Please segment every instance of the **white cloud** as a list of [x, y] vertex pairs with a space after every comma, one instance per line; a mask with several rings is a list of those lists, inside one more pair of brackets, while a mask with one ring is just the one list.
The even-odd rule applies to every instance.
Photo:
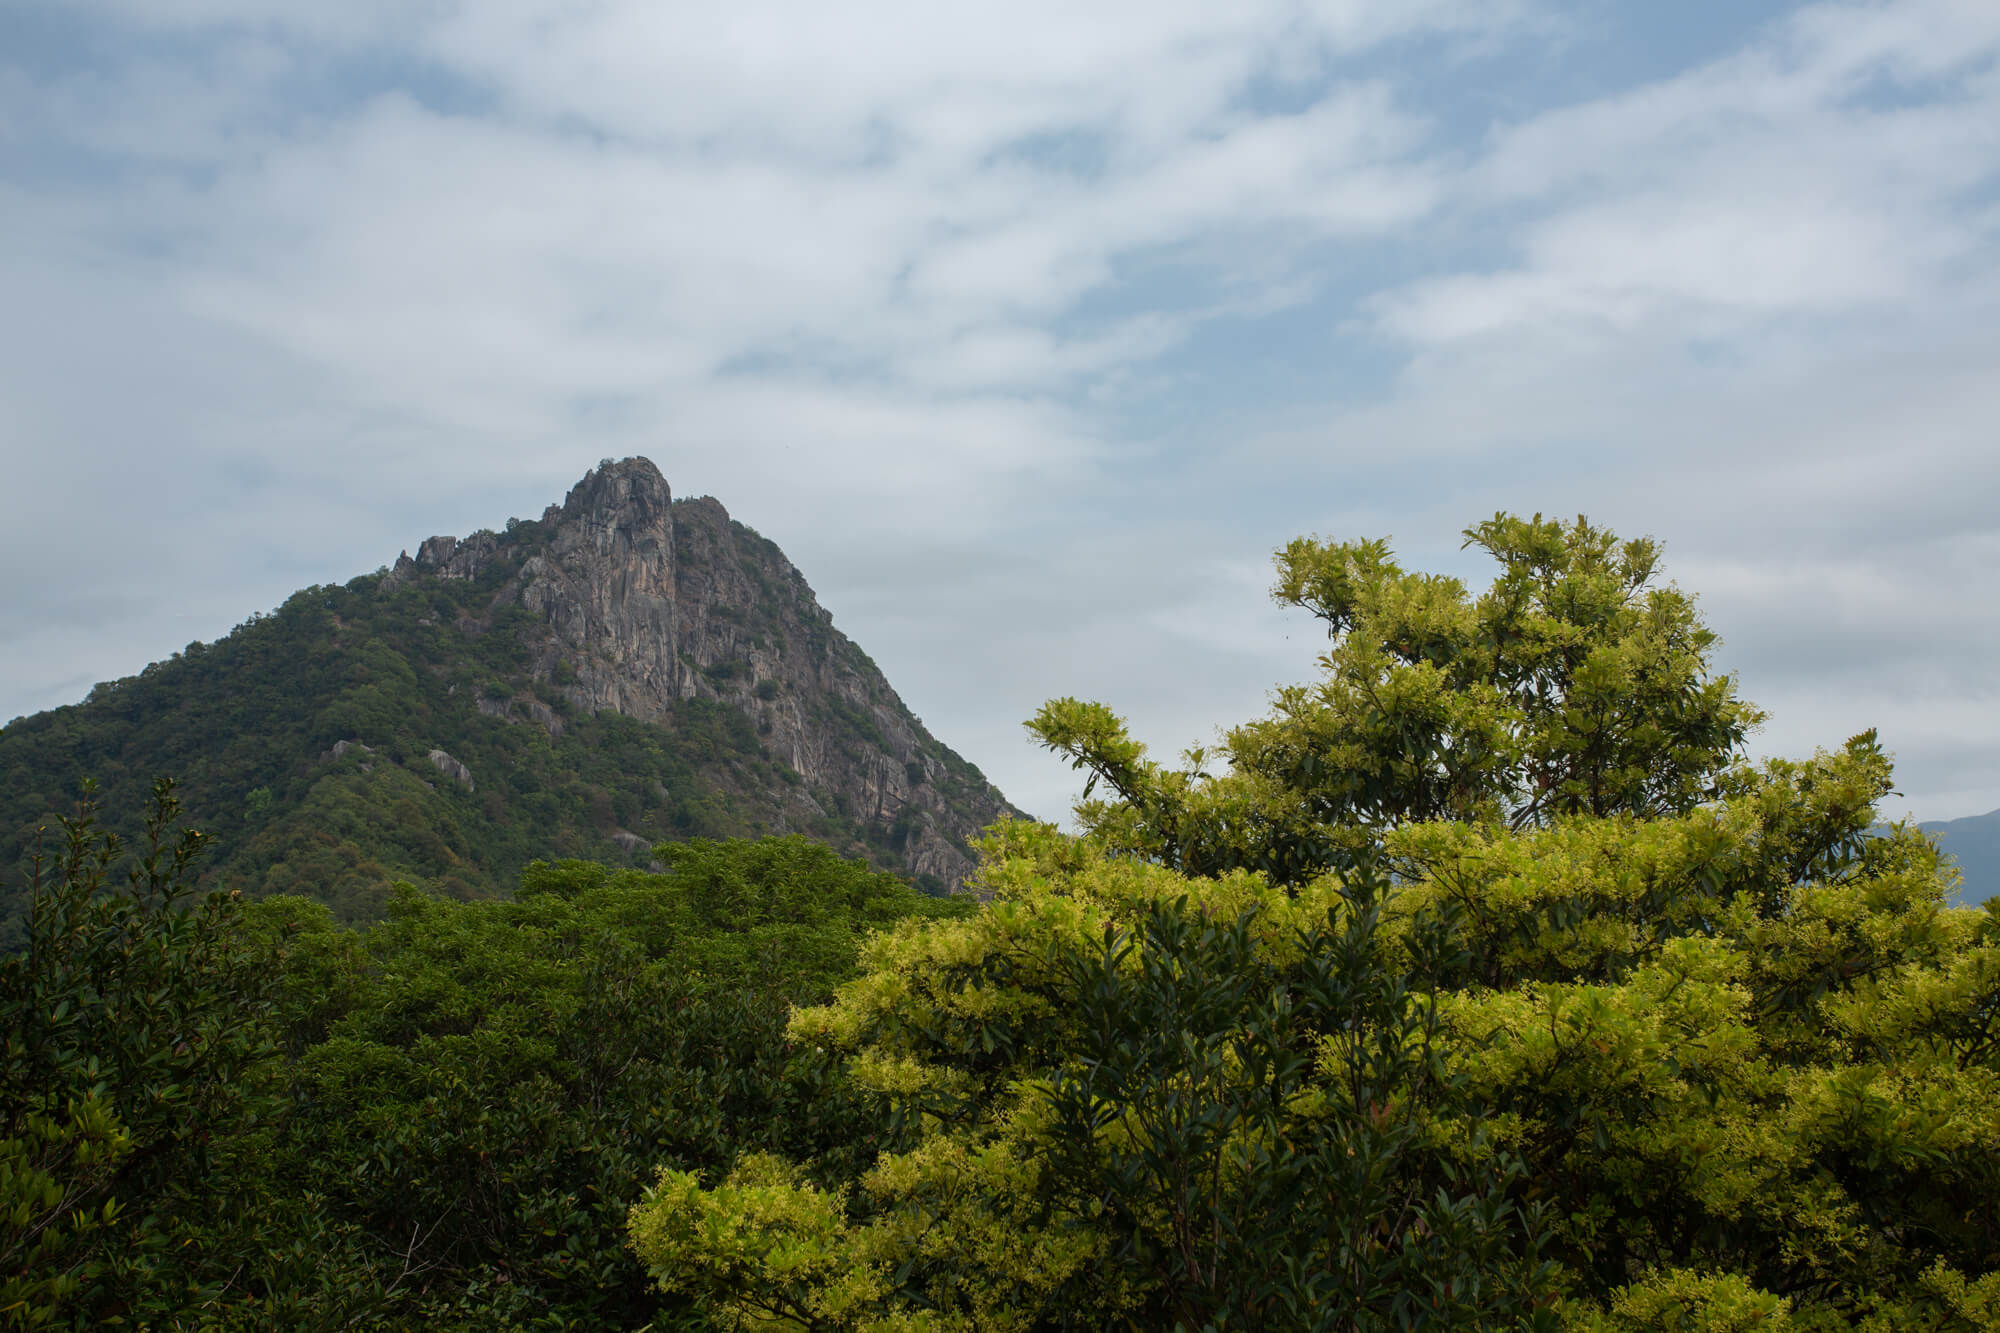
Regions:
[[[681, 493], [710, 492], [782, 543], [943, 738], [970, 749], [1023, 805], [1054, 814], [1071, 775], [1019, 744], [1017, 721], [1050, 693], [1101, 694], [1168, 751], [1254, 712], [1269, 685], [1310, 670], [1313, 634], [1262, 599], [1263, 555], [1300, 529], [1395, 533], [1415, 560], [1453, 562], [1458, 528], [1498, 507], [1576, 512], [1668, 539], [1671, 568], [1707, 598], [1752, 696], [1796, 713], [1774, 737], [1827, 740], [1886, 698], [1913, 795], [2000, 805], [2000, 724], [1979, 677], [1993, 640], [1992, 540], [2000, 267], [2000, 11], [1982, 0], [1808, 6], [1698, 67], [1564, 106], [1490, 57], [1527, 32], [1545, 62], [1595, 58], [1561, 9], [1445, 3], [739, 4], [77, 0], [68, 12], [100, 27], [102, 61], [0, 66], [0, 402], [9, 476], [49, 498], [0, 548], [27, 561], [95, 505], [116, 518], [73, 568], [0, 605], [15, 653], [0, 694], [41, 706], [79, 678], [117, 675], [309, 582], [365, 570], [422, 536], [536, 511], [600, 455], [650, 454]], [[1483, 137], [1452, 137], [1478, 107], [1518, 106]]]
[[1795, 15], [1750, 50], [1663, 82], [1496, 130], [1486, 154], [1446, 187], [1453, 214], [1498, 219], [1513, 262], [1481, 270], [1435, 269], [1370, 301], [1379, 328], [1411, 347], [1411, 359], [1381, 399], [1271, 444], [1275, 457], [1305, 458], [1317, 440], [1362, 440], [1390, 455], [1458, 459], [1468, 472], [1451, 501], [1467, 514], [1503, 507], [1578, 513], [1669, 539], [1669, 571], [1702, 596], [1749, 694], [1773, 710], [1764, 752], [1806, 750], [1878, 721], [1903, 762], [1905, 788], [1937, 816], [1971, 813], [2000, 802], [2000, 729], [1990, 668], [2000, 644], [1993, 508], [2000, 495], [2000, 343], [2000, 263], [1989, 191], [2000, 178], [2000, 15], [1987, 6], [1824, 6]]
[[[1957, 267], [1971, 257], [1990, 264], [1992, 218], [1959, 202], [2000, 175], [2000, 19], [1989, 5], [1900, 6], [1830, 7], [1804, 12], [1756, 49], [1672, 80], [1590, 105], [1560, 109], [1499, 133], [1488, 157], [1463, 181], [1465, 207], [1539, 208], [1519, 233], [1520, 263], [1494, 271], [1436, 276], [1380, 298], [1385, 327], [1421, 344], [1570, 320], [1612, 337], [1659, 319], [1677, 322], [1691, 336], [1731, 335], [1773, 316], [1834, 314], [1918, 301], [1963, 278]], [[1899, 97], [1877, 98], [1877, 80], [1893, 80]], [[1907, 86], [1962, 74], [1954, 86]]]

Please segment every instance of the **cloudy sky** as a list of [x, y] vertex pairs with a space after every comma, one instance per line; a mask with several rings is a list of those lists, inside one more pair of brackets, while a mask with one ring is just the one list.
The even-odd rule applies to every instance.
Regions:
[[1320, 636], [1268, 602], [1269, 553], [1292, 535], [1389, 536], [1409, 564], [1486, 579], [1459, 531], [1500, 509], [1576, 515], [1664, 542], [1671, 577], [1699, 595], [1747, 695], [1773, 712], [1759, 749], [1795, 754], [1874, 724], [1898, 756], [1906, 808], [1939, 819], [2000, 808], [2000, 7], [1989, 0], [1787, 5], [1735, 0], [1422, 0], [676, 4], [650, 0], [0, 0], [0, 644], [0, 719], [64, 703], [314, 584], [366, 573], [423, 539], [537, 514], [602, 456], [649, 455], [681, 495], [709, 494], [782, 546], [931, 728], [1037, 814], [1062, 812], [1073, 775], [1025, 742], [1019, 722], [1051, 694], [1104, 698], [1169, 754], [1260, 711], [1271, 686], [1307, 677]]

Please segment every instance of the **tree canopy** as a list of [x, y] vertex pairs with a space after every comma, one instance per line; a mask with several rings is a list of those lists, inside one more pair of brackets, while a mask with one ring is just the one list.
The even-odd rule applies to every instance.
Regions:
[[206, 843], [200, 831], [176, 827], [180, 806], [172, 782], [159, 781], [143, 818], [144, 838], [129, 861], [118, 837], [99, 829], [93, 785], [32, 861], [26, 947], [0, 959], [0, 1319], [18, 1328], [59, 1327], [107, 1315], [196, 1309], [214, 1293], [179, 1260], [192, 1238], [190, 1220], [214, 1207], [218, 1141], [242, 1125], [251, 1073], [267, 1052], [262, 987], [234, 926], [240, 903], [230, 894], [195, 892], [192, 873]]
[[358, 931], [338, 925], [326, 905], [288, 894], [253, 901], [191, 889], [201, 834], [174, 831], [171, 790], [163, 788], [130, 886], [120, 890], [113, 873], [121, 850], [86, 802], [30, 889], [30, 948], [0, 963], [0, 1328], [449, 1329], [707, 1328], [703, 1311], [658, 1292], [626, 1246], [625, 1213], [659, 1165], [722, 1169], [748, 1149], [786, 1152], [832, 1177], [857, 1174], [881, 1134], [838, 1060], [785, 1039], [789, 1006], [826, 1000], [868, 931], [909, 916], [960, 917], [972, 904], [929, 896], [801, 837], [662, 845], [663, 875], [581, 861], [532, 863], [512, 901], [457, 901], [402, 886], [385, 920]]
[[1152, 763], [1108, 707], [1067, 698], [1051, 701], [1027, 724], [1035, 738], [1088, 772], [1111, 796], [1078, 807], [1082, 824], [1110, 841], [1195, 875], [1245, 866], [1295, 885], [1330, 867], [1377, 829], [1432, 819], [1498, 823], [1514, 829], [1543, 826], [1568, 816], [1676, 814], [1718, 794], [1716, 780], [1762, 717], [1708, 661], [1715, 642], [1687, 593], [1658, 582], [1659, 550], [1649, 539], [1623, 541], [1580, 518], [1568, 524], [1502, 514], [1466, 530], [1466, 545], [1486, 550], [1501, 564], [1492, 586], [1475, 599], [1458, 579], [1403, 570], [1382, 540], [1329, 543], [1302, 537], [1278, 552], [1274, 598], [1320, 618], [1331, 641], [1317, 681], [1278, 690], [1270, 716], [1231, 729], [1221, 749], [1229, 770], [1209, 774], [1202, 750], [1180, 771]]
[[1316, 683], [1279, 692], [1272, 716], [1229, 733], [1226, 773], [1153, 766], [1106, 708], [1058, 699], [1029, 725], [1112, 792], [1080, 807], [1081, 837], [1027, 824], [996, 829], [983, 851], [984, 912], [953, 923], [908, 922], [872, 940], [833, 1002], [794, 1013], [791, 1037], [836, 1051], [902, 1141], [835, 1188], [783, 1154], [746, 1153], [726, 1175], [668, 1169], [632, 1215], [633, 1244], [664, 1287], [707, 1304], [726, 1328], [873, 1330], [1566, 1328], [1583, 1330], [1990, 1329], [2000, 1313], [2000, 914], [1948, 907], [1951, 874], [1918, 830], [1874, 827], [1892, 769], [1871, 732], [1805, 760], [1747, 764], [1736, 752], [1759, 714], [1707, 665], [1713, 642], [1684, 593], [1656, 585], [1657, 550], [1590, 527], [1498, 518], [1467, 535], [1502, 561], [1502, 577], [1476, 602], [1453, 580], [1402, 572], [1381, 543], [1295, 543], [1279, 554], [1277, 595], [1324, 618], [1334, 639]]

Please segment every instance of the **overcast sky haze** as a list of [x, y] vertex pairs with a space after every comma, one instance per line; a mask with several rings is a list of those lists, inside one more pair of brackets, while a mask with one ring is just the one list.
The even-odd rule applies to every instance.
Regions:
[[488, 0], [0, 0], [0, 645], [0, 719], [60, 705], [316, 584], [371, 571], [423, 539], [538, 514], [601, 457], [650, 456], [679, 495], [709, 494], [781, 546], [930, 728], [1035, 814], [1062, 815], [1079, 784], [1019, 727], [1044, 698], [1068, 693], [1110, 702], [1166, 757], [1260, 711], [1272, 686], [1306, 678], [1323, 641], [1312, 620], [1269, 604], [1270, 552], [1294, 535], [1388, 536], [1408, 565], [1488, 579], [1459, 532], [1499, 510], [1576, 515], [1664, 542], [1668, 576], [1697, 594], [1746, 695], [1772, 712], [1758, 752], [1800, 754], [1876, 725], [1900, 760], [1897, 811], [1944, 819], [2000, 808], [2000, 6], [1991, 0], [1811, 4], [1399, 0], [946, 4]]

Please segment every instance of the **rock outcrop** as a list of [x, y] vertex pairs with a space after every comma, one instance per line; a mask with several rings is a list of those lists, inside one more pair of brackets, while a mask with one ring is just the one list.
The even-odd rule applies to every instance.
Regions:
[[442, 749], [432, 749], [427, 756], [430, 763], [444, 776], [456, 782], [468, 792], [476, 791], [476, 784], [468, 767]]
[[[666, 478], [645, 458], [632, 458], [596, 467], [538, 521], [509, 523], [507, 532], [432, 537], [398, 560], [381, 584], [388, 591], [424, 579], [497, 581], [486, 619], [462, 617], [459, 630], [478, 636], [501, 609], [516, 604], [532, 612], [542, 629], [529, 635], [533, 690], [475, 700], [478, 711], [561, 734], [561, 716], [544, 698], [552, 692], [573, 711], [617, 713], [644, 722], [665, 722], [679, 700], [706, 699], [743, 712], [754, 726], [765, 753], [798, 780], [782, 803], [801, 827], [832, 811], [874, 833], [867, 841], [909, 874], [956, 886], [973, 868], [965, 840], [986, 823], [1015, 811], [970, 765], [939, 743], [906, 708], [869, 657], [837, 630], [800, 573], [775, 545], [732, 519], [715, 499], [673, 500]], [[430, 757], [442, 773], [470, 787], [463, 766], [440, 752]]]

